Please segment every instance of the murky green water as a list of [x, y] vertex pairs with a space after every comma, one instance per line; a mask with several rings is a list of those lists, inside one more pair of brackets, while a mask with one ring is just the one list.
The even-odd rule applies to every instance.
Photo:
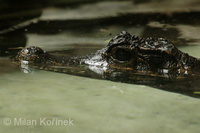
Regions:
[[[154, 20], [140, 24], [140, 22], [135, 24], [135, 19], [129, 18], [125, 15], [124, 18], [125, 21], [123, 25], [121, 21], [117, 24], [116, 18], [95, 20], [87, 20], [90, 24], [85, 23], [80, 25], [77, 21], [75, 25], [68, 21], [64, 22], [60, 20], [55, 21], [43, 20], [46, 16], [42, 15], [41, 20], [37, 23], [1, 36], [0, 41], [1, 50], [0, 67], [0, 131], [10, 133], [44, 133], [67, 132], [78, 133], [98, 132], [119, 133], [124, 132], [129, 133], [133, 132], [142, 133], [195, 133], [200, 131], [200, 99], [191, 97], [176, 93], [161, 90], [142, 85], [126, 84], [103, 80], [99, 80], [39, 70], [30, 74], [26, 74], [20, 71], [19, 67], [14, 65], [9, 59], [15, 50], [11, 49], [24, 45], [29, 46], [34, 45], [39, 46], [48, 51], [57, 51], [58, 54], [80, 55], [92, 52], [105, 46], [112, 37], [123, 30], [126, 30], [132, 34], [147, 37], [145, 36], [165, 37], [174, 42], [182, 51], [186, 52], [195, 57], [200, 57], [200, 24], [178, 22], [174, 23], [162, 22]], [[55, 123], [59, 121], [57, 120], [70, 122], [64, 125]], [[44, 13], [52, 13], [52, 9], [47, 9]], [[58, 9], [54, 15], [59, 18], [57, 11], [62, 9]], [[81, 7], [81, 11], [88, 8], [87, 7]], [[4, 47], [9, 44], [9, 49]], [[124, 2], [123, 8], [127, 6]], [[72, 24], [70, 29], [69, 23]], [[109, 22], [113, 19], [113, 23]], [[45, 119], [44, 123], [41, 121]], [[76, 12], [72, 10], [72, 13]]]
[[[198, 132], [199, 128], [200, 116], [199, 112], [200, 106], [199, 99], [197, 99], [177, 94], [159, 90], [145, 86], [119, 83], [108, 81], [98, 80], [55, 73], [42, 71], [38, 71], [37, 73], [31, 74], [25, 74], [18, 72], [7, 73], [2, 75], [0, 79], [1, 87], [1, 94], [0, 98], [2, 102], [0, 106], [1, 112], [1, 123], [5, 118], [9, 118], [13, 121], [10, 126], [1, 125], [1, 131], [8, 132], [35, 132], [39, 133], [46, 132], [125, 132], [159, 132], [168, 133], [169, 131], [176, 132]], [[64, 120], [73, 119], [73, 125], [65, 126], [46, 126], [43, 124], [39, 125], [40, 118], [46, 118], [50, 120], [54, 118]], [[30, 126], [24, 125], [14, 125], [14, 118], [24, 118], [38, 121], [37, 125]]]

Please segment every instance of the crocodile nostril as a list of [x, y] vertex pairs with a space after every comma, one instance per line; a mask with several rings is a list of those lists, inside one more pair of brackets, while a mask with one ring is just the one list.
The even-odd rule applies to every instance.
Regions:
[[27, 47], [21, 50], [18, 54], [13, 60], [17, 62], [21, 60], [24, 61], [40, 62], [47, 56], [46, 52], [40, 48], [36, 46], [30, 46], [28, 47]]

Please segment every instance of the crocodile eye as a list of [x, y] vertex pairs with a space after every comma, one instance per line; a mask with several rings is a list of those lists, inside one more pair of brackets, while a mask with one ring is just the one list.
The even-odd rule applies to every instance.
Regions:
[[126, 62], [124, 61], [130, 61], [132, 56], [132, 53], [128, 50], [121, 48], [117, 48], [113, 51], [112, 56], [115, 60]]

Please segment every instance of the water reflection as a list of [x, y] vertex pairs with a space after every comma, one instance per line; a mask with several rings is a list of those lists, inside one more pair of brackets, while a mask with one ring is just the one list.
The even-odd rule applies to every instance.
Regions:
[[6, 0], [4, 1], [0, 1], [0, 55], [4, 55], [3, 56], [7, 55], [11, 55], [15, 52], [18, 47], [23, 47], [26, 45], [27, 41], [27, 39], [25, 34], [26, 30], [22, 27], [24, 27], [32, 23], [33, 18], [37, 18], [41, 15], [43, 6], [43, 0], [32, 0], [28, 1], [24, 0]]
[[27, 38], [24, 32], [25, 31], [18, 30], [14, 32], [11, 32], [4, 34], [0, 36], [0, 54], [1, 56], [12, 55], [16, 54], [16, 52], [17, 52], [21, 49], [18, 47], [25, 47], [27, 42]]
[[40, 16], [42, 11], [43, 3], [44, 0], [31, 0], [27, 1], [25, 0], [6, 0], [4, 1], [0, 1], [0, 31], [1, 31], [14, 26], [15, 25], [19, 24], [26, 21]]

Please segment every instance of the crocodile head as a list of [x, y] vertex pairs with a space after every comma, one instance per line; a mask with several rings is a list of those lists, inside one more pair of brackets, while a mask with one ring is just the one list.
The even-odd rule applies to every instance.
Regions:
[[139, 73], [154, 74], [159, 76], [168, 74], [166, 75], [174, 76], [187, 74], [193, 67], [198, 66], [199, 68], [199, 60], [184, 53], [179, 50], [170, 42], [162, 38], [138, 38], [140, 37], [130, 35], [128, 32], [123, 31], [112, 39], [110, 41], [106, 47], [100, 50], [93, 54], [82, 56], [74, 57], [54, 56], [49, 54], [40, 48], [35, 46], [32, 46], [22, 49], [14, 59], [14, 61], [31, 65], [35, 67], [52, 68], [66, 67], [71, 66], [71, 67], [78, 66], [86, 66], [91, 69], [95, 71], [96, 70], [102, 73], [109, 70], [113, 72], [116, 71], [131, 71]]
[[[22, 69], [25, 73], [29, 72], [36, 68], [39, 69], [49, 70], [59, 72], [75, 75], [100, 79], [106, 79], [123, 82], [149, 85], [158, 88], [181, 92], [182, 93], [192, 95], [194, 90], [188, 90], [188, 86], [192, 85], [193, 79], [200, 79], [193, 76], [197, 71], [197, 68], [199, 72], [200, 62], [198, 59], [191, 56], [177, 49], [171, 42], [166, 40], [162, 38], [139, 38], [139, 37], [130, 35], [128, 32], [124, 31], [112, 38], [106, 47], [101, 49], [94, 53], [82, 56], [58, 56], [50, 54], [38, 47], [34, 46], [27, 47], [21, 50], [14, 59], [13, 59], [15, 63], [20, 64]], [[190, 80], [190, 83], [187, 81]]]

